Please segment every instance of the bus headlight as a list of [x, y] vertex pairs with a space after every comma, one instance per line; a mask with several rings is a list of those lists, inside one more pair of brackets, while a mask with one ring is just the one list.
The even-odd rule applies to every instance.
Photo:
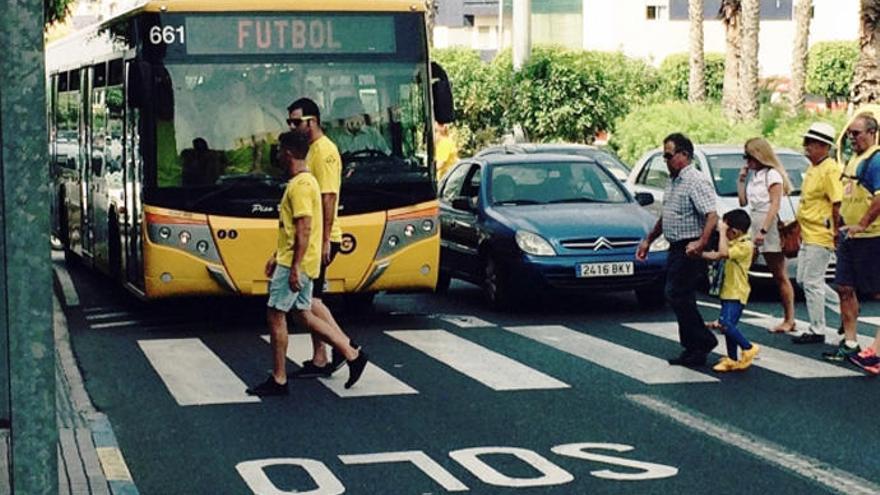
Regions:
[[429, 219], [425, 219], [427, 220], [422, 221], [421, 226], [422, 230], [426, 232], [429, 232], [433, 230], [434, 226], [434, 222]]
[[534, 233], [526, 231], [517, 231], [515, 237], [516, 243], [521, 250], [528, 254], [539, 256], [555, 256], [556, 254], [549, 242], [542, 237]]
[[201, 240], [196, 244], [196, 248], [199, 252], [203, 254], [207, 252], [209, 248], [209, 245], [207, 241], [203, 240]]
[[668, 241], [665, 237], [661, 234], [658, 238], [654, 240], [649, 249], [649, 252], [655, 252], [666, 251], [669, 249], [670, 245]]
[[416, 229], [414, 225], [410, 224], [407, 224], [404, 229], [404, 235], [407, 237], [412, 237], [414, 234]]
[[159, 235], [161, 239], [166, 240], [170, 238], [171, 236], [171, 231], [169, 227], [162, 226], [159, 230]]
[[396, 235], [392, 235], [386, 241], [389, 247], [393, 248], [397, 246], [398, 245], [400, 240]]
[[191, 239], [191, 234], [187, 231], [181, 231], [179, 235], [179, 240], [182, 245], [187, 245]]

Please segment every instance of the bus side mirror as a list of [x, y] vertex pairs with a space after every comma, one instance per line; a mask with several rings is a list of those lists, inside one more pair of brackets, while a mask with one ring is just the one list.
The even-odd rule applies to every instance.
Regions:
[[451, 86], [447, 73], [440, 65], [435, 62], [431, 62], [431, 72], [434, 120], [441, 124], [448, 124], [455, 120], [454, 104]]

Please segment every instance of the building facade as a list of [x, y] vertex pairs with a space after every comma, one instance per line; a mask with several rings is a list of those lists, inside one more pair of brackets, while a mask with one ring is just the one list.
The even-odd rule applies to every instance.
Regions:
[[[569, 48], [608, 51], [621, 51], [629, 56], [644, 59], [657, 66], [669, 55], [689, 51], [688, 0], [532, 0], [532, 41], [533, 45], [550, 44]], [[439, 0], [440, 12], [435, 29], [435, 45], [442, 48], [456, 46], [467, 47], [481, 51], [489, 59], [498, 49], [511, 46], [512, 0]], [[790, 71], [795, 25], [793, 12], [795, 0], [761, 0], [761, 16], [759, 61], [761, 76], [788, 76]], [[811, 45], [823, 41], [857, 40], [859, 25], [859, 2], [855, 0], [813, 0], [814, 7], [809, 40]], [[704, 0], [704, 52], [725, 52], [725, 28], [718, 17], [721, 0]]]

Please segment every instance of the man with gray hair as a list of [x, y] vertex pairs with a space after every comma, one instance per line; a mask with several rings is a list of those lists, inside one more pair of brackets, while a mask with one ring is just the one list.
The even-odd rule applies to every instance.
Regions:
[[829, 155], [834, 142], [835, 130], [830, 124], [818, 122], [811, 125], [803, 137], [804, 153], [811, 163], [803, 178], [800, 201], [796, 217], [800, 227], [802, 242], [797, 258], [797, 281], [804, 291], [810, 324], [808, 329], [793, 337], [792, 341], [797, 344], [824, 343], [826, 331], [825, 309], [827, 305], [834, 312], [840, 313], [840, 300], [837, 292], [825, 283], [825, 274], [837, 244], [839, 233], [839, 213], [843, 192], [840, 177], [843, 168]]
[[696, 292], [701, 281], [705, 279], [706, 264], [701, 257], [715, 229], [718, 217], [716, 210], [716, 198], [713, 186], [692, 164], [694, 149], [692, 142], [683, 134], [675, 133], [664, 138], [664, 158], [671, 176], [665, 191], [662, 215], [650, 233], [639, 245], [636, 254], [636, 259], [642, 261], [646, 260], [650, 246], [662, 233], [670, 243], [665, 291], [665, 295], [677, 318], [680, 342], [684, 350], [679, 356], [668, 360], [671, 365], [692, 366], [705, 366], [708, 353], [717, 345], [717, 339], [706, 327], [696, 303]]
[[845, 336], [835, 351], [823, 353], [823, 357], [830, 361], [844, 361], [857, 356], [860, 350], [857, 340], [857, 319], [859, 312], [858, 293], [869, 294], [880, 292], [880, 266], [874, 261], [880, 249], [880, 157], [877, 152], [880, 148], [877, 144], [878, 122], [871, 114], [864, 113], [857, 116], [847, 128], [846, 137], [850, 140], [855, 155], [846, 166], [842, 175], [843, 195], [840, 211], [843, 223], [840, 229], [844, 234], [838, 246], [835, 282], [840, 298], [840, 305]]

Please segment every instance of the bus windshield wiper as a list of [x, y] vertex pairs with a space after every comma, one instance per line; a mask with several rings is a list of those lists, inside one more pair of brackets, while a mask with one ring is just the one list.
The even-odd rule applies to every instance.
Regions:
[[520, 205], [531, 205], [546, 204], [540, 201], [525, 199], [515, 199], [513, 200], [507, 200], [496, 202], [495, 205], [503, 206]]
[[221, 182], [222, 186], [209, 191], [202, 195], [189, 201], [186, 206], [190, 210], [210, 199], [221, 196], [230, 191], [238, 188], [244, 185], [263, 185], [271, 187], [286, 183], [281, 179], [266, 175], [254, 176], [256, 175], [242, 175], [227, 178], [225, 179], [221, 178]]

